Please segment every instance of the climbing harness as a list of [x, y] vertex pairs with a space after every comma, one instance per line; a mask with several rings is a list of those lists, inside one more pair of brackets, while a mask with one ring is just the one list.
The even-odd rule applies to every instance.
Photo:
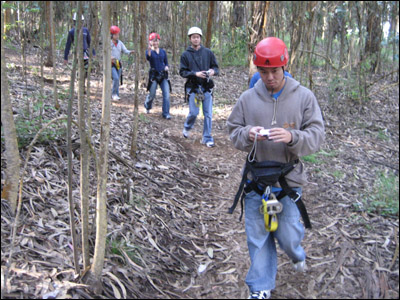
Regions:
[[[299, 161], [298, 159], [292, 162], [286, 163], [282, 163], [274, 161], [268, 161], [256, 162], [255, 158], [257, 147], [257, 133], [256, 135], [252, 150], [247, 157], [242, 179], [233, 203], [228, 212], [232, 214], [240, 199], [241, 205], [241, 214], [239, 220], [241, 220], [243, 215], [243, 202], [246, 195], [252, 191], [262, 196], [262, 205], [260, 209], [264, 215], [265, 225], [267, 231], [273, 231], [277, 229], [278, 225], [276, 214], [280, 213], [283, 207], [279, 200], [287, 196], [295, 203], [299, 210], [306, 228], [311, 228], [311, 224], [305, 207], [300, 194], [291, 188], [284, 177], [293, 170]], [[272, 187], [279, 182], [281, 189]], [[248, 180], [249, 172], [252, 176], [252, 181]], [[278, 197], [276, 192], [272, 190], [280, 191]]]
[[196, 91], [195, 96], [195, 103], [196, 107], [200, 107], [201, 103], [204, 101], [205, 97], [202, 89], [200, 85]]

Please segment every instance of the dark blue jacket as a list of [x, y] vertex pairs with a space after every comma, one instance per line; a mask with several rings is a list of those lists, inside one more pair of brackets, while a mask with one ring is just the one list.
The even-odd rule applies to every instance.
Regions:
[[[75, 28], [73, 28], [69, 31], [67, 41], [65, 48], [64, 56], [64, 60], [68, 60], [68, 57], [72, 43], [74, 43], [74, 36]], [[86, 27], [83, 27], [83, 52], [86, 53], [84, 52], [88, 53], [90, 46], [91, 41], [91, 37], [89, 31]], [[93, 48], [93, 55], [95, 55], [95, 51]]]
[[162, 72], [168, 64], [167, 54], [165, 50], [161, 48], [159, 48], [159, 53], [158, 55], [156, 51], [151, 50], [151, 56], [148, 55], [148, 50], [146, 50], [146, 59], [149, 61], [151, 70], [152, 69], [154, 69], [158, 72]]
[[215, 75], [219, 75], [219, 68], [215, 56], [211, 50], [202, 46], [196, 52], [193, 48], [189, 46], [186, 51], [182, 55], [180, 61], [180, 70], [179, 72], [181, 76], [190, 80], [197, 80], [195, 73], [201, 71], [207, 71], [210, 69], [214, 69]]

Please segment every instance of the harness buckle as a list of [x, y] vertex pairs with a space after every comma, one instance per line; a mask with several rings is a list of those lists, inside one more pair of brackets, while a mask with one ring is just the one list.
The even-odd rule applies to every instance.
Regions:
[[295, 204], [301, 197], [301, 196], [297, 191], [296, 193], [296, 197], [297, 195], [296, 199], [292, 199]]

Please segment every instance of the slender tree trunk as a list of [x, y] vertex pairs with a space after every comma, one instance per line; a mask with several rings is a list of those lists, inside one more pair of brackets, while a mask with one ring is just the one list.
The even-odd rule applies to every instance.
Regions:
[[[109, 42], [103, 42], [103, 91], [102, 108], [101, 131], [100, 141], [98, 181], [97, 194], [97, 204], [96, 209], [97, 213], [96, 220], [96, 238], [93, 262], [90, 274], [92, 278], [94, 277], [99, 284], [104, 263], [107, 227], [107, 209], [106, 204], [107, 200], [106, 187], [107, 182], [108, 160], [110, 125], [111, 88], [111, 47]], [[103, 17], [102, 32], [103, 41], [109, 41], [109, 29], [111, 24], [110, 19], [110, 11], [111, 5], [110, 1], [104, 1], [102, 4], [102, 15]], [[95, 285], [95, 291], [99, 293], [101, 286], [99, 285]]]
[[44, 50], [45, 30], [45, 24], [44, 26], [45, 20], [45, 15], [43, 2], [40, 3], [41, 7], [41, 20], [40, 33], [39, 31], [40, 37], [40, 50], [41, 48], [40, 55], [40, 75], [41, 73], [40, 83], [41, 87], [40, 88], [40, 109], [39, 122], [39, 126], [43, 125], [42, 124], [43, 113], [44, 99]]
[[172, 35], [172, 56], [173, 66], [171, 72], [172, 70], [173, 74], [176, 74], [176, 47], [177, 49], [176, 42], [177, 22], [176, 23], [177, 13], [177, 3], [175, 0], [172, 4], [172, 12], [171, 16], [172, 22], [172, 27], [173, 29], [171, 33]]
[[248, 34], [249, 34], [248, 49], [249, 74], [249, 83], [251, 78], [257, 70], [253, 62], [253, 56], [255, 48], [258, 42], [263, 39], [263, 26], [266, 22], [265, 18], [266, 18], [265, 14], [269, 12], [266, 10], [267, 2], [269, 1], [257, 1], [252, 3], [252, 7], [251, 12], [252, 20], [250, 26], [247, 30]]
[[89, 243], [88, 239], [89, 199], [89, 151], [88, 147], [86, 123], [87, 119], [86, 108], [86, 100], [84, 96], [85, 82], [85, 75], [83, 55], [83, 35], [82, 31], [83, 25], [80, 17], [82, 14], [82, 2], [78, 0], [77, 19], [77, 27], [75, 33], [75, 47], [77, 48], [78, 72], [79, 76], [78, 85], [78, 112], [80, 144], [80, 163], [81, 167], [80, 174], [80, 186], [81, 208], [82, 237], [83, 266], [85, 270], [89, 265]]
[[75, 224], [75, 207], [73, 198], [72, 193], [73, 189], [72, 174], [73, 174], [72, 167], [72, 140], [71, 142], [72, 134], [72, 108], [74, 96], [75, 82], [77, 63], [77, 52], [76, 41], [74, 47], [73, 64], [70, 82], [70, 95], [68, 103], [67, 114], [68, 115], [67, 122], [67, 145], [68, 167], [68, 198], [69, 208], [70, 228], [73, 247], [74, 261], [74, 265], [76, 274], [80, 273], [78, 252], [77, 241], [76, 229]]
[[211, 47], [212, 31], [212, 27], [214, 15], [215, 1], [209, 1], [208, 15], [207, 22], [207, 29], [205, 45], [206, 48], [210, 48]]
[[52, 57], [53, 75], [53, 89], [55, 108], [58, 110], [60, 107], [58, 100], [57, 85], [57, 75], [56, 60], [57, 62], [56, 55], [56, 48], [55, 31], [54, 16], [53, 1], [47, 1], [50, 2], [48, 7], [49, 11], [49, 21], [48, 25], [50, 30], [50, 40]]
[[98, 22], [98, 8], [99, 2], [95, 1], [91, 4], [93, 5], [92, 9], [90, 13], [92, 17], [92, 38], [89, 51], [89, 63], [87, 73], [87, 86], [86, 90], [87, 104], [87, 117], [88, 135], [90, 140], [92, 136], [91, 104], [91, 76], [93, 64], [94, 57], [93, 56], [93, 49], [96, 49], [95, 46], [98, 42], [98, 38], [99, 34], [98, 33], [99, 29]]
[[141, 59], [140, 56], [141, 51], [138, 51], [138, 47], [140, 38], [139, 23], [138, 24], [139, 15], [136, 13], [141, 10], [139, 7], [141, 4], [136, 5], [135, 1], [134, 18], [134, 35], [133, 39], [135, 43], [135, 86], [134, 107], [134, 111], [132, 131], [132, 137], [131, 142], [130, 155], [133, 159], [136, 158], [137, 147], [138, 131], [138, 121], [139, 91], [139, 82], [140, 72], [139, 68]]
[[[15, 215], [17, 206], [18, 188], [20, 165], [20, 161], [16, 131], [8, 86], [8, 79], [6, 71], [5, 53], [3, 43], [1, 43], [1, 119], [4, 132], [5, 148], [5, 157], [7, 165], [5, 172], [5, 181], [2, 192], [1, 197], [8, 200], [10, 203], [12, 214]], [[1, 32], [4, 32], [4, 27], [3, 12], [1, 15]]]

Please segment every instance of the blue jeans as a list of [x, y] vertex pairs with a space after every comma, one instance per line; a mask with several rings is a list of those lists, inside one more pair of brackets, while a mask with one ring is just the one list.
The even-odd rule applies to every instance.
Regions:
[[[204, 99], [202, 103], [204, 119], [203, 131], [203, 135], [202, 142], [205, 143], [210, 142], [214, 142], [212, 135], [211, 137], [212, 125], [212, 111], [213, 101], [211, 93], [207, 92], [204, 92]], [[189, 113], [185, 122], [184, 126], [187, 131], [192, 129], [195, 123], [197, 117], [199, 113], [199, 108], [195, 102], [195, 93], [191, 93], [189, 96]], [[191, 90], [188, 88], [187, 93]]]
[[[160, 83], [160, 87], [162, 91], [163, 96], [162, 113], [163, 117], [165, 117], [169, 116], [170, 104], [169, 84], [167, 79], [165, 79]], [[152, 108], [153, 100], [155, 99], [157, 86], [157, 81], [154, 80], [151, 85], [149, 95], [147, 95], [146, 100], [144, 105], [146, 109], [150, 110]]]
[[[306, 256], [305, 252], [300, 244], [304, 236], [304, 228], [300, 221], [300, 213], [295, 203], [287, 196], [279, 200], [283, 205], [283, 211], [278, 215], [278, 229], [274, 232], [266, 232], [264, 225], [264, 216], [259, 212], [262, 196], [253, 191], [245, 197], [245, 217], [247, 241], [251, 262], [250, 268], [246, 277], [246, 283], [249, 287], [251, 292], [266, 290], [271, 290], [275, 288], [275, 282], [277, 271], [277, 252], [275, 242], [275, 237], [280, 246], [294, 263], [305, 260]], [[296, 191], [301, 194], [301, 188], [295, 188]]]
[[121, 67], [118, 71], [116, 68], [112, 67], [112, 77], [113, 81], [112, 90], [112, 95], [118, 95], [119, 97], [119, 88], [120, 78], [122, 73], [122, 69]]

